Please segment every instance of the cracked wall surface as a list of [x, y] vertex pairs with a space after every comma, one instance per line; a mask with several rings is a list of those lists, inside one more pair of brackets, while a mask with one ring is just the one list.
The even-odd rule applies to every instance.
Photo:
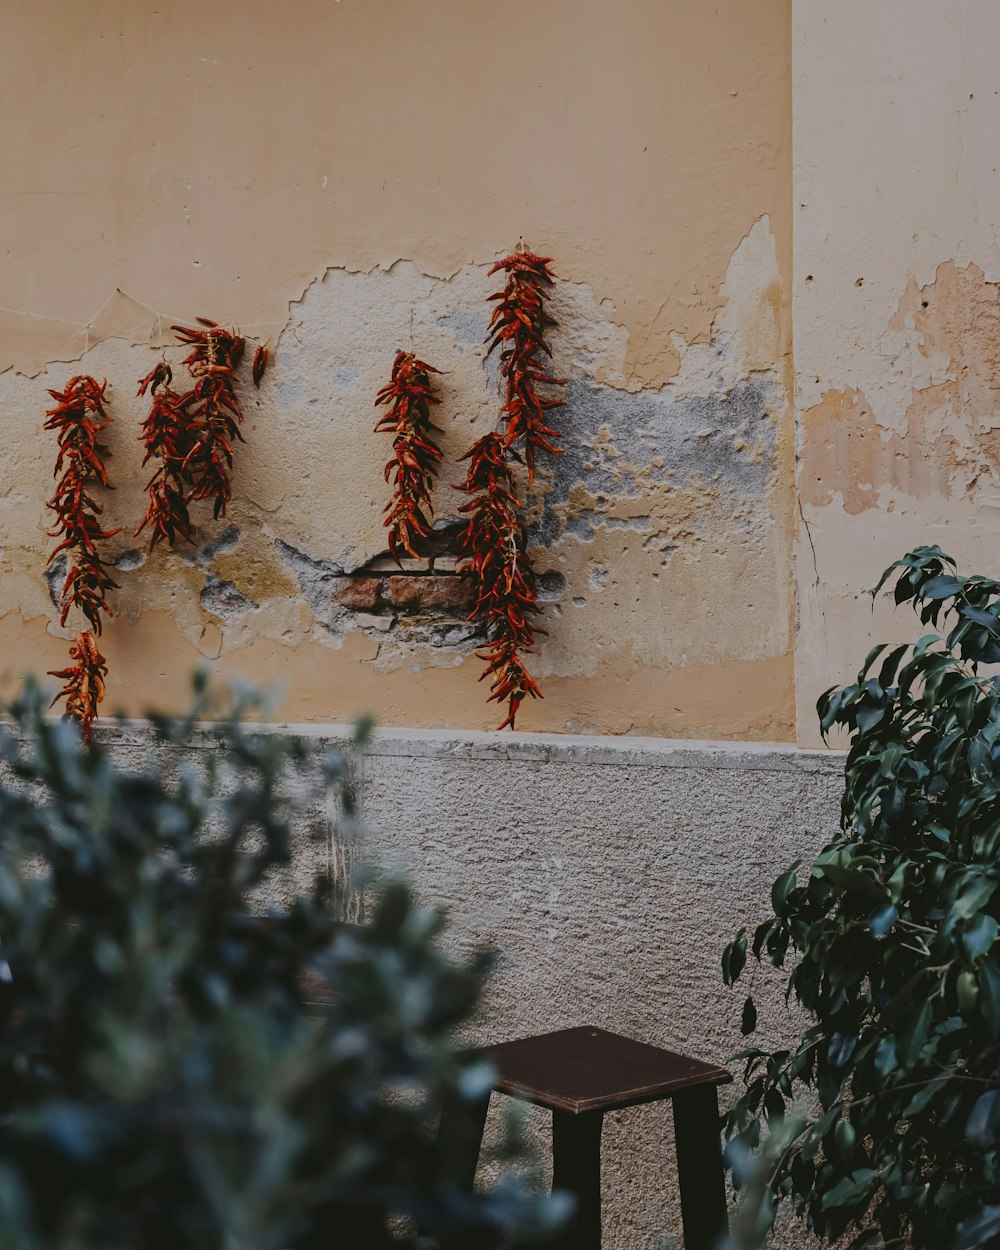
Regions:
[[[2, 453], [8, 490], [0, 504], [0, 631], [7, 675], [62, 666], [70, 632], [56, 623], [60, 565], [44, 572], [53, 442], [41, 429], [47, 391], [82, 369], [111, 379], [107, 524], [125, 527], [108, 545], [122, 582], [102, 645], [110, 665], [108, 704], [128, 712], [179, 702], [193, 664], [279, 686], [289, 720], [341, 720], [369, 711], [385, 724], [490, 728], [500, 719], [485, 701], [466, 584], [454, 571], [462, 452], [497, 419], [496, 362], [483, 360], [491, 261], [521, 237], [556, 259], [554, 367], [568, 382], [559, 420], [566, 454], [545, 466], [526, 500], [546, 633], [531, 664], [546, 697], [520, 712], [525, 729], [785, 740], [793, 737], [792, 427], [788, 304], [790, 140], [787, 3], [660, 6], [652, 1], [514, 4], [508, 24], [520, 33], [516, 78], [489, 11], [453, 0], [410, 6], [402, 28], [381, 0], [298, 4], [294, 21], [230, 4], [138, 6], [107, 0], [89, 13], [44, 22], [45, 4], [22, 20], [14, 78], [43, 50], [62, 65], [19, 132], [6, 134], [8, 254], [0, 281], [0, 412], [13, 436]], [[274, 359], [261, 388], [244, 391], [246, 444], [237, 449], [233, 505], [219, 523], [195, 505], [198, 544], [148, 554], [133, 532], [144, 511], [139, 423], [147, 405], [133, 394], [178, 320], [205, 313], [269, 342]], [[438, 420], [445, 457], [434, 499], [438, 530], [426, 560], [389, 563], [381, 519], [390, 439], [372, 434], [374, 397], [401, 346], [441, 368]]]
[[[223, 522], [197, 506], [199, 544], [147, 554], [132, 534], [145, 506], [138, 427], [146, 405], [121, 384], [111, 391], [108, 443], [115, 490], [105, 495], [107, 524], [125, 529], [107, 544], [122, 582], [114, 597], [116, 619], [104, 635], [114, 701], [129, 710], [176, 700], [186, 672], [198, 660], [284, 686], [291, 716], [337, 720], [369, 710], [386, 723], [488, 727], [496, 720], [478, 682], [477, 633], [468, 621], [469, 587], [454, 571], [462, 452], [496, 420], [495, 370], [484, 366], [482, 342], [491, 283], [484, 266], [466, 266], [450, 280], [429, 278], [407, 261], [363, 275], [332, 268], [295, 303], [260, 391], [246, 391], [245, 445], [238, 447], [234, 500]], [[735, 252], [723, 291], [729, 298], [706, 345], [679, 344], [680, 368], [665, 386], [633, 392], [612, 383], [623, 376], [627, 340], [586, 285], [562, 282], [552, 302], [560, 327], [552, 336], [557, 366], [566, 377], [565, 454], [544, 467], [528, 497], [529, 549], [538, 569], [546, 630], [534, 661], [546, 698], [529, 711], [525, 726], [546, 729], [788, 739], [791, 733], [789, 534], [789, 401], [781, 366], [782, 332], [775, 247], [769, 220], [762, 216]], [[442, 369], [438, 421], [445, 458], [435, 496], [437, 536], [428, 558], [395, 566], [386, 554], [381, 512], [387, 493], [382, 471], [391, 440], [372, 434], [373, 398], [397, 345], [412, 346]], [[5, 501], [13, 532], [4, 547], [3, 619], [22, 666], [53, 667], [63, 631], [53, 622], [62, 564], [45, 572], [45, 508], [53, 447], [38, 427], [6, 453], [18, 491]], [[88, 367], [113, 379], [137, 378], [149, 369], [150, 350], [114, 340], [90, 349]], [[41, 383], [60, 386], [75, 365], [52, 365], [42, 379], [0, 377], [0, 402], [12, 416], [40, 399]]]
[[[987, 0], [957, 0], [953, 3], [849, 0], [835, 7], [806, 0], [795, 7], [794, 304], [800, 526], [796, 553], [799, 611], [796, 654], [799, 741], [816, 742], [815, 699], [826, 687], [852, 678], [873, 641], [914, 639], [920, 628], [913, 617], [895, 613], [884, 595], [873, 611], [867, 593], [887, 565], [917, 544], [939, 543], [965, 570], [995, 575], [1000, 471], [1000, 255], [995, 224], [1000, 182], [994, 147], [1000, 113], [994, 73], [1000, 42], [995, 6]], [[901, 21], [920, 33], [919, 39], [899, 39]]]

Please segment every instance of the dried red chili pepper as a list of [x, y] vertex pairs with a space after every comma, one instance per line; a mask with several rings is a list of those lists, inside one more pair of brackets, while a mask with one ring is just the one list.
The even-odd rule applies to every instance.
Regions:
[[178, 394], [171, 388], [172, 370], [165, 361], [160, 361], [139, 384], [137, 395], [144, 396], [149, 389], [152, 396], [150, 410], [143, 423], [141, 439], [145, 447], [144, 466], [154, 457], [160, 461], [147, 486], [149, 501], [146, 513], [135, 532], [137, 537], [148, 524], [150, 528], [148, 548], [151, 553], [163, 539], [172, 547], [178, 537], [194, 543], [195, 538], [187, 507], [187, 495], [191, 484], [183, 466], [193, 447], [192, 433]]
[[463, 458], [471, 462], [462, 489], [473, 497], [459, 509], [469, 518], [458, 542], [465, 559], [458, 572], [474, 582], [476, 598], [470, 617], [484, 628], [486, 642], [476, 653], [487, 665], [480, 679], [492, 678], [489, 701], [507, 702], [509, 714], [497, 728], [513, 727], [518, 709], [525, 697], [543, 697], [521, 659], [521, 652], [533, 650], [535, 631], [529, 619], [539, 611], [535, 576], [525, 549], [525, 536], [509, 453], [500, 434], [492, 432], [478, 440]]
[[261, 345], [256, 348], [254, 356], [252, 368], [252, 379], [255, 386], [259, 387], [268, 362], [268, 351], [265, 345]]
[[[171, 389], [172, 370], [162, 361], [139, 383], [138, 395], [151, 391], [151, 406], [140, 435], [146, 449], [143, 465], [155, 457], [160, 463], [147, 485], [149, 504], [135, 535], [149, 526], [149, 551], [165, 540], [172, 547], [177, 540], [196, 541], [188, 506], [194, 501], [213, 499], [214, 518], [222, 517], [232, 496], [231, 475], [236, 441], [243, 441], [239, 428], [245, 418], [235, 388], [235, 373], [245, 353], [245, 339], [205, 318], [197, 318], [198, 327], [172, 326], [180, 342], [191, 349], [184, 362], [195, 383], [182, 393]], [[267, 360], [267, 350], [258, 346], [252, 368], [255, 385], [260, 382]]]
[[544, 632], [532, 626], [531, 617], [539, 613], [536, 579], [527, 554], [521, 504], [516, 493], [512, 459], [526, 464], [528, 484], [534, 479], [537, 451], [560, 455], [559, 434], [548, 422], [548, 413], [564, 401], [550, 390], [565, 383], [549, 371], [546, 361], [552, 354], [545, 333], [556, 324], [545, 307], [554, 276], [549, 259], [520, 247], [489, 270], [506, 274], [505, 288], [489, 297], [495, 305], [486, 338], [487, 356], [499, 347], [503, 398], [497, 431], [478, 440], [463, 459], [471, 460], [463, 490], [473, 497], [460, 510], [469, 517], [458, 543], [465, 560], [459, 571], [475, 584], [476, 602], [470, 617], [483, 627], [487, 642], [477, 653], [487, 664], [481, 679], [492, 677], [490, 701], [507, 702], [508, 715], [498, 728], [514, 727], [516, 714], [525, 697], [540, 698], [542, 694], [520, 657], [533, 649], [535, 633]]
[[376, 395], [376, 406], [388, 404], [390, 409], [380, 417], [375, 427], [375, 433], [390, 432], [394, 434], [393, 455], [385, 466], [384, 475], [387, 483], [392, 476], [393, 496], [384, 508], [389, 550], [399, 565], [399, 546], [416, 559], [420, 557], [420, 542], [432, 533], [427, 514], [431, 509], [430, 491], [442, 452], [431, 436], [430, 406], [439, 403], [429, 375], [440, 371], [406, 352], [399, 351], [395, 357], [390, 380]]
[[243, 441], [239, 428], [245, 418], [234, 385], [234, 374], [244, 355], [245, 339], [204, 318], [196, 318], [201, 328], [172, 326], [178, 338], [192, 349], [183, 362], [195, 379], [194, 387], [177, 398], [175, 411], [190, 438], [190, 447], [181, 464], [187, 488], [185, 503], [212, 498], [214, 519], [224, 515], [232, 494], [230, 475], [233, 463], [235, 441]]
[[561, 387], [565, 382], [548, 371], [546, 360], [552, 353], [544, 335], [556, 322], [546, 311], [546, 301], [555, 276], [549, 266], [551, 258], [538, 256], [519, 247], [515, 252], [494, 264], [489, 274], [502, 271], [507, 275], [504, 289], [488, 297], [496, 303], [486, 337], [487, 355], [500, 347], [500, 367], [504, 396], [500, 419], [504, 422], [504, 444], [510, 446], [522, 439], [529, 483], [534, 479], [536, 451], [541, 450], [557, 456], [562, 450], [554, 441], [560, 433], [548, 424], [548, 412], [562, 405], [561, 396], [539, 394], [538, 388]]
[[76, 662], [63, 670], [50, 670], [49, 674], [64, 681], [63, 689], [54, 696], [52, 706], [61, 698], [66, 699], [65, 716], [77, 720], [81, 726], [84, 740], [90, 742], [92, 723], [98, 716], [97, 707], [104, 700], [107, 663], [98, 649], [94, 635], [88, 630], [83, 630], [69, 650], [70, 659]]
[[66, 715], [81, 723], [84, 739], [89, 742], [98, 704], [103, 698], [107, 667], [93, 636], [102, 632], [102, 613], [113, 615], [106, 596], [117, 585], [101, 558], [97, 544], [121, 531], [103, 529], [99, 519], [104, 510], [87, 489], [92, 483], [111, 488], [103, 457], [106, 449], [98, 437], [111, 420], [103, 405], [107, 386], [84, 374], [70, 380], [64, 391], [48, 391], [58, 406], [47, 411], [44, 428], [57, 433], [59, 449], [53, 474], [58, 478], [54, 497], [46, 503], [57, 519], [49, 535], [61, 539], [49, 556], [49, 563], [65, 550], [70, 556], [70, 565], [60, 596], [60, 623], [65, 625], [70, 609], [77, 606], [92, 627], [80, 633], [69, 654], [75, 665], [49, 674], [64, 679], [65, 686], [52, 701], [66, 698]]
[[110, 486], [103, 459], [106, 449], [97, 437], [111, 420], [103, 406], [107, 383], [98, 383], [90, 376], [82, 375], [70, 380], [64, 391], [48, 391], [58, 406], [47, 411], [44, 429], [57, 432], [59, 448], [54, 474], [58, 479], [54, 495], [46, 504], [55, 514], [55, 523], [49, 533], [60, 540], [49, 556], [49, 564], [63, 551], [71, 553], [70, 567], [60, 594], [60, 623], [64, 625], [72, 607], [78, 607], [98, 635], [102, 630], [101, 612], [113, 615], [105, 595], [118, 586], [102, 560], [97, 544], [121, 531], [103, 529], [100, 520], [104, 507], [88, 492], [88, 485], [95, 482], [106, 488]]

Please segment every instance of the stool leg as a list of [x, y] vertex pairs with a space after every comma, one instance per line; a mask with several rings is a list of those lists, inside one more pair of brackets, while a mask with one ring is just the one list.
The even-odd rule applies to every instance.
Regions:
[[601, 1164], [600, 1153], [603, 1112], [588, 1112], [576, 1115], [553, 1110], [553, 1188], [570, 1193], [575, 1198], [576, 1210], [570, 1224], [554, 1245], [559, 1250], [601, 1250]]
[[463, 1190], [470, 1192], [473, 1188], [489, 1104], [489, 1096], [484, 1099], [473, 1102], [455, 1099], [446, 1103], [442, 1110], [439, 1130], [438, 1145], [447, 1178]]
[[673, 1110], [685, 1250], [711, 1250], [728, 1230], [728, 1224], [721, 1144], [721, 1127], [715, 1086], [705, 1085], [682, 1090], [673, 1097]]

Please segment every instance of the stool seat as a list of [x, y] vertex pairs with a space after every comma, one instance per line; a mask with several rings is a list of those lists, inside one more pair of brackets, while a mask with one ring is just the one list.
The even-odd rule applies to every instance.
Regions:
[[731, 1082], [733, 1076], [723, 1068], [590, 1026], [581, 1026], [491, 1046], [486, 1053], [498, 1071], [493, 1089], [549, 1109], [577, 1115], [592, 1111], [606, 1112], [669, 1098], [686, 1089], [702, 1085], [715, 1086]]
[[[667, 1099], [672, 1101], [678, 1177], [685, 1250], [714, 1250], [728, 1226], [716, 1087], [732, 1080], [726, 1069], [586, 1025], [489, 1046], [484, 1053], [495, 1068], [494, 1090], [548, 1109], [552, 1115], [553, 1188], [570, 1194], [575, 1201], [575, 1215], [553, 1246], [553, 1250], [601, 1250], [601, 1134], [606, 1112]], [[442, 1119], [440, 1142], [447, 1156], [459, 1160], [454, 1179], [464, 1188], [472, 1188], [489, 1099], [485, 1097], [476, 1106], [447, 1110]]]

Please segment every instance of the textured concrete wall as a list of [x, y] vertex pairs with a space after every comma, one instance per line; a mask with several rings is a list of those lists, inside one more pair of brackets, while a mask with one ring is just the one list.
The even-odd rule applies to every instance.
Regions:
[[[762, 744], [668, 742], [658, 739], [380, 730], [354, 768], [361, 799], [363, 857], [389, 871], [405, 868], [423, 900], [445, 908], [451, 921], [445, 942], [456, 952], [487, 945], [499, 952], [499, 964], [470, 1039], [487, 1043], [587, 1022], [719, 1063], [743, 1045], [738, 1026], [746, 987], [724, 988], [719, 963], [722, 948], [740, 926], [764, 915], [772, 879], [798, 858], [809, 859], [837, 827], [843, 755]], [[665, 1235], [680, 1244], [670, 1108], [663, 1104], [611, 1114], [606, 1121], [604, 1151], [607, 1250], [654, 1250]], [[273, 894], [276, 902], [326, 864], [343, 871], [344, 853], [335, 831], [336, 807], [320, 794], [302, 814], [292, 869]], [[184, 758], [156, 747], [142, 726], [103, 730], [120, 762], [175, 769]], [[786, 1039], [797, 1023], [782, 1001], [779, 978], [757, 973], [752, 987], [761, 1015], [764, 1043]], [[316, 754], [345, 739], [346, 731], [306, 725], [287, 727], [315, 742]], [[782, 1250], [805, 1248], [809, 1239], [793, 1227], [775, 1242]], [[531, 1113], [538, 1148], [548, 1150], [547, 1116]], [[305, 791], [319, 780], [307, 766], [293, 789]]]
[[[3, 142], [8, 249], [0, 285], [0, 414], [9, 433], [0, 456], [7, 492], [0, 508], [0, 639], [10, 670], [61, 668], [76, 619], [59, 629], [44, 566], [54, 441], [40, 430], [48, 388], [83, 370], [111, 379], [109, 526], [125, 527], [108, 545], [123, 582], [103, 647], [110, 664], [108, 711], [174, 703], [194, 662], [285, 684], [285, 712], [296, 720], [342, 720], [368, 710], [387, 724], [489, 728], [501, 719], [486, 700], [448, 538], [455, 528], [461, 453], [497, 419], [496, 367], [482, 364], [492, 260], [523, 238], [556, 260], [554, 369], [567, 379], [563, 456], [545, 468], [527, 502], [548, 632], [531, 664], [546, 698], [522, 710], [524, 729], [769, 739], [793, 738], [793, 434], [788, 303], [790, 148], [788, 0], [661, 3], [657, 0], [565, 0], [494, 7], [451, 0], [397, 6], [387, 0], [301, 0], [279, 16], [235, 4], [147, 6], [104, 0], [82, 15], [45, 2], [17, 16], [10, 81], [61, 66]], [[270, 343], [275, 357], [259, 393], [249, 387], [230, 514], [217, 524], [197, 506], [198, 546], [146, 557], [133, 533], [145, 509], [138, 427], [147, 405], [133, 394], [178, 320], [210, 315]], [[443, 466], [434, 502], [443, 537], [434, 558], [391, 577], [381, 520], [390, 439], [372, 435], [374, 397], [401, 346], [441, 368]]]
[[[405, 863], [423, 896], [447, 907], [451, 920], [450, 942], [492, 944], [502, 956], [476, 1038], [498, 1040], [587, 1022], [718, 1062], [742, 1047], [739, 1018], [746, 989], [725, 990], [718, 964], [722, 949], [740, 925], [763, 916], [772, 879], [798, 858], [809, 858], [836, 828], [843, 758], [838, 752], [807, 752], [786, 748], [518, 734], [500, 741], [492, 736], [416, 732], [379, 734], [362, 764], [365, 821], [372, 849], [381, 864]], [[662, 1105], [615, 1113], [607, 1118], [604, 1143], [607, 1250], [653, 1250], [664, 1233], [680, 1243], [670, 1112]], [[793, 1024], [773, 977], [758, 976], [753, 992], [760, 995], [768, 1042], [785, 1037]], [[793, 1229], [778, 1245], [805, 1246], [802, 1232]]]
[[814, 701], [823, 688], [852, 676], [872, 641], [915, 636], [914, 619], [892, 619], [891, 600], [878, 604], [874, 618], [864, 591], [875, 584], [883, 568], [914, 545], [936, 542], [961, 560], [963, 569], [995, 575], [1000, 467], [1000, 253], [995, 222], [1000, 183], [995, 147], [1000, 115], [994, 71], [1000, 51], [1000, 25], [993, 0], [842, 0], [797, 0], [794, 11], [794, 309], [801, 521], [798, 543], [799, 632], [796, 644], [799, 741], [816, 741]]

